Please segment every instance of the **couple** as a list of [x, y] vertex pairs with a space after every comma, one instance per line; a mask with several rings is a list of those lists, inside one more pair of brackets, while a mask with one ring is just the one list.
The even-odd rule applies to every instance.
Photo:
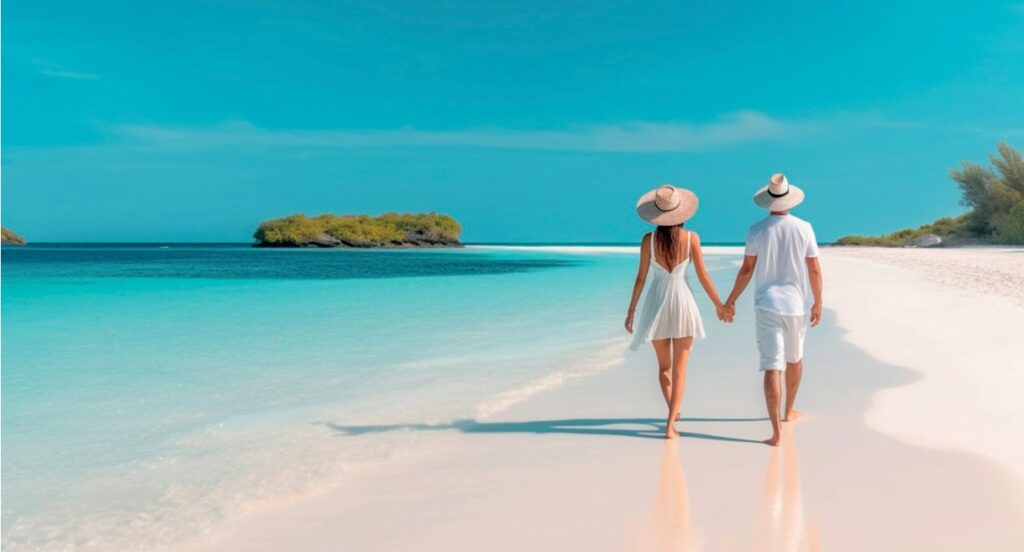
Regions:
[[[657, 355], [660, 386], [669, 410], [666, 427], [666, 439], [678, 438], [674, 423], [678, 417], [685, 384], [685, 372], [694, 339], [705, 337], [700, 314], [684, 276], [687, 265], [692, 258], [699, 281], [716, 307], [717, 315], [722, 322], [732, 323], [735, 313], [735, 303], [753, 277], [755, 281], [755, 319], [760, 368], [764, 373], [764, 392], [773, 433], [767, 444], [777, 446], [780, 439], [780, 422], [798, 419], [800, 413], [793, 408], [801, 379], [804, 336], [808, 325], [815, 326], [820, 322], [822, 310], [822, 279], [815, 236], [810, 224], [788, 213], [805, 199], [802, 190], [789, 184], [784, 174], [776, 174], [754, 196], [754, 203], [770, 212], [769, 216], [750, 227], [746, 236], [744, 259], [728, 299], [722, 303], [705, 267], [699, 236], [683, 226], [697, 211], [698, 199], [692, 191], [666, 185], [645, 194], [637, 204], [638, 215], [658, 228], [642, 237], [640, 263], [625, 324], [626, 330], [633, 334], [632, 350], [650, 341]], [[634, 314], [649, 273], [654, 275], [638, 319], [634, 320]], [[783, 373], [786, 391], [785, 409], [780, 413]]]

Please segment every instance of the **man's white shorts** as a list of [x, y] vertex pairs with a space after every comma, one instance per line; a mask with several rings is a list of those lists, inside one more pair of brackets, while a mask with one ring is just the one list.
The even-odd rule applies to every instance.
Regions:
[[786, 363], [795, 363], [801, 360], [803, 356], [803, 348], [807, 325], [805, 315], [784, 315], [756, 307], [756, 329], [761, 371], [774, 370], [785, 370]]

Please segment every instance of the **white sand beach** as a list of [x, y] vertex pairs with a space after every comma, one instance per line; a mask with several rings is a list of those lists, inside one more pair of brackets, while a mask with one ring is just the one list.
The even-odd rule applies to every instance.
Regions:
[[838, 314], [838, 325], [848, 332], [847, 338], [879, 361], [910, 368], [922, 377], [909, 385], [879, 391], [866, 417], [869, 426], [905, 441], [930, 447], [968, 450], [1010, 467], [1024, 483], [1024, 413], [1019, 406], [1024, 396], [1024, 347], [1020, 342], [1024, 310], [1024, 248], [891, 249], [887, 248], [830, 248], [826, 254], [830, 270], [829, 306]]
[[[916, 276], [957, 289], [967, 289], [997, 300], [1008, 299], [1024, 306], [1024, 248], [990, 246], [986, 247], [925, 249], [908, 248], [852, 247], [829, 248], [828, 258], [835, 258], [837, 263], [835, 272], [837, 276], [844, 278], [846, 265], [840, 260], [849, 259], [867, 260], [875, 264], [906, 269]], [[847, 286], [841, 285], [840, 292]]]
[[798, 404], [808, 417], [787, 427], [782, 447], [772, 448], [758, 442], [769, 435], [754, 347], [750, 295], [744, 297], [735, 325], [720, 325], [706, 312], [709, 338], [697, 345], [689, 370], [680, 441], [661, 440], [664, 409], [650, 351], [628, 356], [616, 366], [535, 395], [500, 412], [474, 420], [428, 423], [412, 419], [397, 425], [357, 426], [338, 418], [324, 423], [325, 438], [363, 440], [382, 433], [447, 435], [443, 446], [376, 466], [320, 495], [254, 511], [217, 539], [196, 547], [201, 550], [926, 550], [1024, 550], [1024, 412], [1024, 368], [1018, 342], [1024, 307], [1008, 296], [1020, 293], [1022, 249], [888, 250], [828, 248], [823, 254], [827, 316], [808, 338], [804, 382]]

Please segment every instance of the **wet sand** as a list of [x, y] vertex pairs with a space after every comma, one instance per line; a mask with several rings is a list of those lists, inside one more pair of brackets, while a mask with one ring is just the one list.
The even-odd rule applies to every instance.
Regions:
[[430, 432], [447, 438], [427, 453], [387, 463], [322, 495], [254, 512], [222, 537], [199, 548], [212, 550], [830, 550], [1024, 550], [1024, 489], [1010, 468], [971, 452], [925, 448], [882, 434], [863, 422], [877, 391], [915, 383], [922, 377], [910, 369], [884, 363], [850, 342], [832, 310], [808, 338], [804, 380], [798, 405], [808, 417], [791, 425], [780, 448], [758, 442], [769, 435], [754, 347], [751, 306], [747, 294], [735, 325], [725, 326], [707, 319], [709, 339], [698, 343], [689, 370], [680, 441], [662, 440], [664, 410], [651, 351], [625, 357], [623, 365], [537, 396], [489, 418], [431, 425], [415, 420], [396, 426], [353, 426], [338, 418], [324, 424], [324, 439], [372, 439], [381, 432]]

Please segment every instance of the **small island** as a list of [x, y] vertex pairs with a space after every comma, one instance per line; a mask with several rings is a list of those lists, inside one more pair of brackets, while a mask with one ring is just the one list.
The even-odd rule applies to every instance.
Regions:
[[7, 245], [26, 245], [26, 240], [22, 237], [14, 232], [5, 227], [0, 227], [0, 234], [2, 234], [2, 244]]
[[318, 247], [385, 248], [452, 247], [460, 247], [461, 225], [451, 216], [432, 212], [428, 213], [386, 213], [378, 216], [360, 215], [335, 215], [327, 214], [311, 217], [301, 214], [266, 221], [260, 224], [254, 234], [257, 247]]
[[999, 155], [990, 158], [994, 169], [985, 167], [969, 162], [964, 162], [961, 168], [952, 170], [951, 177], [962, 190], [961, 204], [973, 208], [970, 212], [951, 218], [947, 217], [917, 228], [909, 228], [879, 236], [846, 236], [839, 239], [835, 245], [862, 245], [896, 247], [930, 247], [940, 245], [967, 245], [990, 244], [1019, 245], [1024, 244], [1024, 163], [1019, 152], [1005, 143], [1000, 143], [998, 147]]

